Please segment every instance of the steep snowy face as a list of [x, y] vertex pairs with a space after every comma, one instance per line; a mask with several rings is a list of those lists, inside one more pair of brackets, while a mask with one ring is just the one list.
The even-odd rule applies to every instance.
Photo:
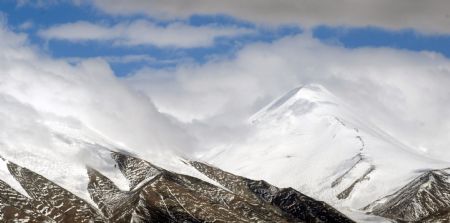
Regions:
[[433, 160], [416, 153], [412, 150], [365, 120], [363, 114], [357, 114], [343, 102], [321, 86], [317, 85], [310, 85], [294, 89], [267, 106], [250, 118], [249, 122], [253, 129], [251, 137], [244, 144], [227, 144], [202, 157], [207, 161], [226, 170], [248, 177], [258, 179], [263, 179], [282, 187], [291, 186], [314, 197], [340, 207], [348, 207], [352, 209], [359, 209], [379, 198], [394, 192], [417, 175], [416, 170], [447, 167], [449, 163]]

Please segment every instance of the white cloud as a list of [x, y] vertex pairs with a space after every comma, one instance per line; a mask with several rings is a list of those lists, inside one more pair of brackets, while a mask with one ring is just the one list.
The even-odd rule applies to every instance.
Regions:
[[143, 54], [139, 54], [137, 55], [131, 55], [117, 56], [113, 56], [105, 57], [104, 59], [107, 61], [111, 63], [125, 63], [142, 62], [153, 63], [157, 62], [157, 59], [148, 55]]
[[220, 37], [231, 37], [252, 34], [252, 30], [244, 28], [234, 27], [212, 26], [213, 25], [203, 26], [192, 26], [179, 22], [171, 23], [166, 26], [160, 26], [145, 20], [137, 20], [129, 23], [123, 22], [111, 26], [107, 25], [95, 24], [83, 21], [71, 23], [56, 25], [45, 30], [40, 30], [39, 35], [44, 38], [50, 40], [54, 39], [78, 42], [85, 41], [110, 41], [116, 45], [127, 46], [150, 45], [161, 47], [192, 48], [197, 47], [205, 47], [213, 45], [215, 40]]
[[[26, 36], [13, 33], [0, 26], [0, 107], [10, 107], [10, 113], [0, 110], [0, 123], [11, 121], [28, 127], [29, 117], [39, 117], [43, 114], [64, 118], [70, 118], [78, 121], [84, 126], [138, 154], [147, 154], [160, 151], [188, 151], [194, 147], [194, 142], [180, 127], [176, 122], [157, 110], [149, 98], [130, 89], [115, 77], [107, 63], [100, 59], [85, 60], [73, 65], [64, 60], [55, 60], [33, 49], [35, 47], [27, 45]], [[33, 124], [29, 124], [29, 128], [21, 134], [22, 129], [17, 127], [14, 123], [0, 125], [0, 144], [10, 144], [21, 145], [21, 143], [30, 141], [28, 132], [40, 132], [39, 128], [33, 129]], [[38, 114], [32, 116], [28, 114], [33, 112]], [[50, 147], [56, 151], [59, 147]], [[22, 110], [30, 110], [27, 114]], [[5, 103], [4, 97], [8, 98]], [[27, 109], [23, 109], [23, 104]]]
[[109, 63], [120, 63], [127, 64], [125, 63], [144, 62], [149, 64], [152, 63], [157, 63], [161, 62], [157, 59], [151, 56], [144, 54], [125, 54], [127, 55], [117, 56], [109, 56], [89, 57], [70, 57], [64, 58], [68, 61], [72, 63], [79, 63], [88, 59], [99, 59], [104, 60]]
[[413, 52], [381, 48], [346, 49], [342, 47], [326, 45], [306, 35], [300, 35], [283, 39], [274, 43], [258, 43], [246, 47], [233, 58], [210, 62], [204, 65], [191, 65], [180, 66], [174, 70], [143, 70], [126, 80], [132, 86], [150, 95], [159, 109], [188, 122], [194, 120], [196, 131], [203, 133], [200, 127], [206, 123], [206, 138], [211, 139], [215, 135], [214, 126], [219, 126], [220, 134], [228, 137], [241, 135], [238, 124], [266, 103], [299, 85], [309, 83], [321, 83], [349, 103], [358, 111], [367, 115], [370, 120], [416, 148], [420, 146], [428, 148], [430, 152], [440, 153], [450, 158], [450, 153], [446, 150], [450, 144], [448, 133], [450, 129], [450, 121], [446, 116], [450, 111], [450, 61], [440, 55], [424, 52]]
[[[101, 60], [105, 61], [110, 64], [117, 65], [122, 65], [127, 64], [136, 65], [133, 63], [139, 63], [139, 65], [134, 67], [133, 70], [138, 70], [143, 67], [139, 67], [141, 66], [175, 66], [178, 64], [188, 63], [193, 62], [193, 58], [183, 57], [172, 59], [161, 59], [157, 58], [144, 54], [124, 54], [126, 55], [114, 56], [104, 56], [82, 57], [66, 57], [63, 59], [70, 63], [74, 64], [82, 62], [88, 60]], [[124, 74], [127, 75], [128, 73]]]
[[33, 28], [34, 24], [32, 21], [28, 20], [29, 21], [26, 21], [20, 24], [18, 27], [20, 30], [28, 30], [32, 28]]
[[127, 1], [117, 0], [88, 0], [84, 2], [91, 2], [103, 11], [114, 14], [134, 14], [139, 13], [161, 18], [180, 18], [187, 17], [193, 14], [225, 14], [260, 23], [270, 24], [293, 23], [308, 27], [319, 25], [348, 26], [378, 26], [390, 29], [412, 28], [427, 32], [450, 33], [450, 2], [446, 0], [435, 0], [421, 1], [399, 0], [394, 1], [390, 0], [340, 0], [336, 1], [320, 0], [281, 0], [277, 1], [269, 0], [219, 0], [215, 1], [205, 0], [166, 0], [162, 1], [152, 0], [131, 0]]

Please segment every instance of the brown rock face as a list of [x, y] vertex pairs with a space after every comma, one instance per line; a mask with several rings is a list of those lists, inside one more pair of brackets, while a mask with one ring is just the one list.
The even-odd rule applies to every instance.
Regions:
[[449, 222], [444, 219], [449, 219], [450, 213], [450, 188], [449, 175], [446, 170], [431, 170], [422, 174], [399, 190], [393, 194], [382, 198], [383, 202], [377, 201], [365, 208], [367, 210], [371, 213], [388, 218], [404, 222]]

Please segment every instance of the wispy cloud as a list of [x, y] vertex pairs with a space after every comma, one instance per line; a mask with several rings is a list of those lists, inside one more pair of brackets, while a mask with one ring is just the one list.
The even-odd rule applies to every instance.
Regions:
[[27, 21], [22, 23], [18, 26], [19, 30], [28, 30], [34, 27], [34, 23], [30, 20]]
[[113, 56], [109, 56], [87, 57], [70, 57], [64, 58], [71, 63], [79, 63], [87, 59], [101, 59], [110, 63], [124, 63], [122, 64], [131, 63], [141, 62], [152, 63], [158, 62], [160, 61], [156, 58], [145, 54], [129, 54], [131, 55]]
[[199, 0], [166, 0], [162, 1], [154, 0], [131, 0], [127, 1], [117, 0], [90, 0], [84, 2], [91, 2], [103, 11], [114, 14], [146, 14], [163, 18], [178, 18], [187, 17], [193, 14], [226, 14], [255, 22], [268, 24], [293, 23], [308, 27], [319, 25], [350, 26], [376, 26], [393, 29], [411, 28], [427, 32], [450, 33], [450, 1], [444, 0], [415, 1], [405, 0], [361, 0], [357, 1], [351, 0], [330, 1], [326, 0], [281, 0], [277, 1], [269, 0], [223, 0], [219, 1]]
[[[65, 57], [64, 60], [72, 64], [77, 64], [87, 60], [95, 60], [95, 59], [104, 61], [112, 65], [130, 65], [133, 67], [132, 70], [138, 70], [143, 67], [175, 67], [176, 65], [190, 63], [194, 63], [193, 59], [186, 58], [164, 59], [154, 57], [144, 54], [124, 54], [126, 55], [112, 56], [104, 56], [82, 57]], [[140, 66], [134, 67], [135, 64], [140, 64]], [[127, 75], [131, 73], [125, 73], [122, 75]]]
[[44, 30], [39, 31], [39, 35], [43, 38], [50, 40], [62, 40], [75, 42], [92, 41], [110, 41], [117, 46], [128, 46], [151, 45], [159, 47], [190, 48], [201, 47], [207, 47], [213, 45], [216, 39], [222, 37], [233, 37], [251, 34], [255, 31], [245, 28], [207, 25], [209, 26], [191, 26], [180, 22], [172, 23], [165, 26], [161, 26], [145, 20], [137, 20], [129, 23], [124, 22], [113, 25], [106, 25], [98, 24], [82, 21], [71, 23], [56, 25]]
[[[55, 5], [62, 2], [68, 2], [72, 1], [72, 0], [17, 0], [16, 3], [17, 7], [31, 6], [40, 8], [44, 7], [44, 8], [51, 5]], [[76, 1], [77, 0], [73, 0], [75, 3]]]

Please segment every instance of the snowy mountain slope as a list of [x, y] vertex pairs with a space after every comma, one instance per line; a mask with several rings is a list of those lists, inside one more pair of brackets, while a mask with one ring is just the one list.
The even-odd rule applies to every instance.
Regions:
[[[199, 169], [211, 168], [215, 171], [206, 173], [212, 178], [225, 180], [227, 189], [209, 183], [193, 177], [165, 170], [146, 161], [123, 153], [111, 152], [110, 155], [116, 160], [121, 172], [131, 185], [136, 185], [130, 190], [121, 190], [112, 181], [97, 170], [87, 167], [86, 170], [89, 177], [88, 189], [90, 196], [96, 205], [94, 206], [40, 175], [28, 169], [20, 167], [12, 162], [7, 161], [8, 170], [31, 197], [26, 197], [12, 188], [0, 180], [0, 221], [25, 222], [29, 221], [34, 222], [350, 222], [354, 222], [324, 202], [316, 201], [292, 189], [279, 189], [261, 181], [253, 181], [230, 174], [204, 164]], [[234, 185], [247, 185], [239, 193], [231, 191]], [[269, 187], [272, 194], [266, 193]]]
[[245, 143], [225, 145], [203, 156], [202, 159], [220, 168], [246, 177], [265, 180], [281, 187], [292, 187], [320, 200], [329, 202], [342, 210], [351, 209], [361, 209], [377, 199], [393, 193], [417, 176], [416, 170], [445, 168], [449, 163], [432, 159], [417, 153], [366, 121], [363, 116], [354, 112], [343, 102], [321, 86], [317, 85], [309, 85], [300, 88], [296, 88], [264, 108], [249, 119], [253, 129], [253, 133]]

